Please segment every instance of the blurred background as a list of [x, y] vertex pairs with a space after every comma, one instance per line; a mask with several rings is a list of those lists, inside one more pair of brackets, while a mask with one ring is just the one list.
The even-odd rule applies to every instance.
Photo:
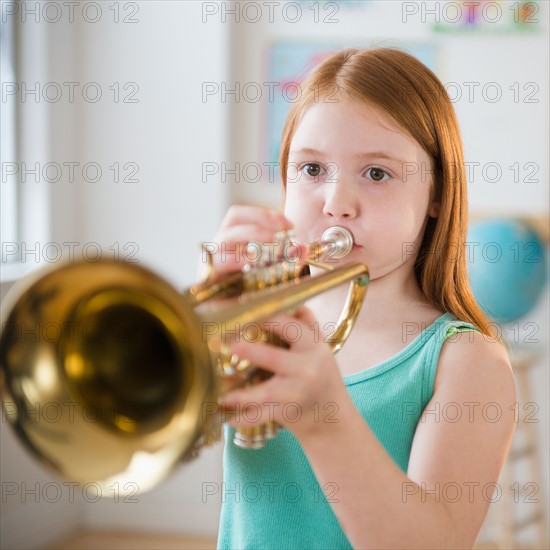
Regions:
[[[464, 1], [305, 1], [287, 2], [114, 1], [82, 2], [1, 0], [1, 44], [2, 296], [19, 277], [68, 254], [93, 259], [99, 256], [148, 265], [179, 289], [195, 282], [201, 242], [211, 240], [228, 206], [235, 202], [280, 206], [281, 194], [277, 164], [278, 142], [286, 110], [299, 92], [295, 83], [328, 52], [343, 47], [395, 46], [405, 49], [432, 68], [445, 85], [456, 109], [464, 137], [473, 238], [482, 254], [472, 260], [472, 277], [476, 276], [481, 300], [492, 301], [502, 334], [514, 349], [514, 364], [522, 388], [518, 400], [517, 443], [477, 545], [488, 548], [548, 548], [549, 381], [547, 256], [549, 203], [548, 154], [549, 7], [547, 2]], [[3, 415], [1, 425], [1, 548], [157, 548], [210, 547], [215, 544], [221, 500], [221, 444], [202, 453], [199, 459], [182, 467], [150, 493], [109, 499], [63, 484], [35, 463], [12, 434]], [[496, 242], [504, 254], [502, 262], [494, 255]], [[509, 277], [497, 270], [502, 267], [515, 272]]]

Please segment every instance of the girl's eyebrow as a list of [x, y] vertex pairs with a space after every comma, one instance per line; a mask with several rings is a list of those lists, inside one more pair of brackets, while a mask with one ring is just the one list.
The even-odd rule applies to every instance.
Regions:
[[[360, 159], [367, 158], [373, 158], [382, 159], [399, 162], [403, 164], [409, 162], [402, 159], [396, 157], [386, 152], [382, 151], [374, 151], [372, 152], [367, 152], [359, 153], [353, 156]], [[300, 148], [302, 149], [292, 150], [288, 154], [304, 154], [311, 155], [319, 157], [327, 156], [324, 152], [311, 148]]]
[[302, 148], [300, 149], [294, 150], [290, 149], [289, 154], [304, 154], [316, 156], [323, 156], [326, 154], [318, 150], [310, 148]]

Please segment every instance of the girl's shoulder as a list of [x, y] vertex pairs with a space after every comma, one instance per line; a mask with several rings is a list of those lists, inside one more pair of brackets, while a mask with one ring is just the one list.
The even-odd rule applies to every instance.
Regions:
[[504, 344], [472, 328], [471, 324], [462, 322], [450, 315], [445, 316], [450, 320], [447, 324], [447, 337], [441, 349], [434, 386], [434, 393], [444, 385], [468, 387], [475, 384], [478, 389], [485, 388], [485, 393], [495, 395], [499, 392], [506, 394], [515, 393], [514, 376], [509, 356]]

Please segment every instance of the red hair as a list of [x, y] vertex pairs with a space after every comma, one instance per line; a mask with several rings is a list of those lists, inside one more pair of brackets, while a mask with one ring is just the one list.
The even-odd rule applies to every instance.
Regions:
[[443, 85], [433, 72], [413, 56], [403, 51], [391, 48], [370, 49], [347, 49], [334, 53], [317, 65], [301, 85], [302, 95], [291, 107], [283, 131], [280, 155], [280, 165], [284, 187], [286, 183], [290, 145], [303, 113], [308, 106], [320, 100], [354, 99], [376, 106], [386, 114], [424, 149], [432, 160], [432, 177], [431, 200], [440, 204], [438, 218], [429, 217], [424, 236], [414, 267], [419, 286], [431, 305], [443, 311], [452, 313], [460, 320], [472, 323], [485, 335], [499, 340], [490, 322], [473, 297], [466, 268], [465, 249], [468, 216], [467, 207], [467, 192], [461, 134], [452, 104]]

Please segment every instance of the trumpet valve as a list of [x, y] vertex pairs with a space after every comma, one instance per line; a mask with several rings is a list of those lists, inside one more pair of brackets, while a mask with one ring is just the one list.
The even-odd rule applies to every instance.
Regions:
[[237, 428], [234, 437], [234, 444], [241, 448], [252, 449], [259, 449], [264, 447], [266, 439], [263, 425], [257, 425], [259, 426], [243, 427]]
[[277, 422], [271, 421], [267, 422], [264, 426], [264, 435], [265, 439], [272, 439], [276, 437], [279, 430], [279, 425]]

